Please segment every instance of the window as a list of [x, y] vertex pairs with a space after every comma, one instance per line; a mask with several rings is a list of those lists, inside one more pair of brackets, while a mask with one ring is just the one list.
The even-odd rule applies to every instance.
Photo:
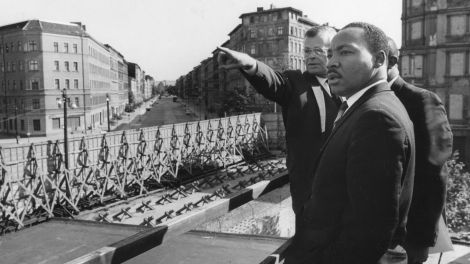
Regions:
[[54, 61], [54, 69], [55, 71], [59, 71], [60, 70], [59, 61]]
[[0, 44], [0, 54], [3, 54], [4, 51], [3, 46], [4, 45]]
[[18, 61], [19, 69], [19, 71], [22, 71], [20, 72], [24, 71], [24, 65], [23, 61]]
[[24, 131], [25, 129], [25, 122], [22, 118], [22, 120], [20, 120], [20, 123], [21, 131]]
[[11, 72], [11, 63], [9, 62], [7, 62], [7, 68], [6, 72]]
[[35, 109], [40, 109], [40, 100], [38, 99], [32, 99], [32, 108]]
[[420, 39], [422, 36], [422, 21], [416, 21], [411, 24], [411, 39], [413, 40]]
[[59, 79], [55, 79], [54, 82], [54, 88], [56, 89], [60, 89], [60, 80]]
[[411, 69], [410, 75], [416, 77], [421, 78], [422, 76], [423, 60], [423, 56], [421, 55], [416, 55], [410, 58], [410, 71]]
[[55, 129], [60, 129], [60, 118], [52, 118], [52, 128]]
[[4, 72], [5, 68], [4, 69], [4, 64], [0, 63], [0, 71], [3, 72]]
[[38, 69], [38, 61], [34, 60], [31, 60], [29, 63], [29, 71], [37, 71]]
[[9, 48], [8, 44], [5, 44], [5, 53], [9, 53]]
[[53, 44], [54, 48], [54, 52], [59, 52], [59, 46], [58, 42], [54, 42]]
[[28, 50], [31, 51], [37, 51], [38, 49], [37, 43], [34, 41], [29, 41], [28, 44]]
[[268, 34], [269, 36], [273, 36], [274, 34], [274, 29], [270, 27], [268, 30]]
[[79, 97], [75, 97], [75, 101], [76, 107], [79, 107], [80, 106], [79, 101]]
[[254, 44], [252, 44], [250, 52], [251, 54], [255, 54], [256, 52], [256, 45]]
[[34, 131], [39, 131], [41, 130], [41, 126], [40, 121], [39, 119], [34, 119], [33, 122], [33, 127]]
[[24, 88], [23, 84], [23, 80], [20, 80], [19, 82], [19, 86], [20, 90], [23, 90]]
[[277, 33], [278, 35], [282, 35], [283, 33], [283, 26], [282, 28], [281, 26], [277, 28]]
[[252, 23], [253, 25], [254, 21], [254, 17], [252, 15], [250, 18], [250, 23]]
[[18, 51], [22, 51], [22, 43], [23, 42], [19, 41], [17, 43], [17, 49]]
[[16, 80], [13, 80], [13, 88], [15, 91], [17, 87], [16, 84]]
[[463, 96], [460, 94], [450, 94], [449, 99], [449, 118], [453, 120], [458, 120], [463, 119]]
[[69, 62], [67, 61], [65, 62], [64, 63], [65, 71], [70, 71], [69, 64]]
[[78, 85], [78, 79], [74, 79], [74, 88], [76, 89], [80, 88], [78, 87], [79, 83]]
[[466, 15], [453, 15], [455, 16], [450, 16], [448, 20], [449, 25], [448, 29], [448, 33], [453, 36], [461, 36], [465, 34], [467, 30], [466, 27], [466, 22], [467, 18]]
[[78, 45], [77, 44], [73, 44], [73, 53], [78, 53]]
[[293, 35], [294, 33], [294, 28], [292, 27], [290, 27], [290, 34]]
[[450, 76], [460, 76], [464, 75], [465, 63], [464, 65], [465, 59], [465, 53], [463, 52], [453, 52], [455, 53], [450, 53], [448, 58], [449, 66], [449, 72]]
[[10, 130], [14, 129], [13, 128], [13, 121], [11, 118], [9, 121]]
[[68, 43], [64, 43], [64, 52], [67, 53], [69, 52], [69, 47]]
[[403, 56], [401, 59], [401, 71], [400, 69], [401, 74], [405, 77], [410, 76], [409, 63], [409, 57], [407, 56]]
[[65, 87], [66, 89], [70, 89], [70, 81], [71, 80], [67, 79], [65, 81]]
[[78, 62], [73, 62], [73, 67], [75, 72], [78, 72]]
[[412, 0], [411, 3], [412, 7], [418, 7], [422, 4], [422, 0]]
[[252, 30], [250, 30], [250, 38], [256, 38], [256, 30], [254, 29]]
[[62, 98], [56, 98], [56, 104], [58, 107], [60, 109], [62, 105]]
[[31, 89], [34, 90], [39, 90], [39, 81], [37, 80], [32, 80], [31, 83]]

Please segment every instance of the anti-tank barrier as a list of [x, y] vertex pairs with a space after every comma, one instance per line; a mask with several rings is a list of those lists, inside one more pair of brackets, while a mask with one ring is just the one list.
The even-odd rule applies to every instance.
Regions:
[[128, 197], [146, 193], [167, 183], [175, 185], [208, 169], [220, 168], [239, 161], [250, 156], [255, 156], [266, 151], [267, 147], [266, 133], [260, 124], [260, 113], [231, 117], [129, 130], [71, 138], [68, 143], [69, 153], [69, 170], [64, 163], [64, 142], [60, 140], [0, 148], [0, 232], [16, 229], [36, 222], [41, 219], [56, 215], [65, 216], [76, 214], [85, 209], [117, 199], [124, 199]]

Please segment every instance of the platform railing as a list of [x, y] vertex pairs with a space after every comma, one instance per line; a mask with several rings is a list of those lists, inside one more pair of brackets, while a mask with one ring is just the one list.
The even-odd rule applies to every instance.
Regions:
[[178, 184], [207, 169], [220, 168], [241, 160], [248, 155], [255, 155], [266, 150], [267, 146], [266, 132], [260, 124], [261, 114], [252, 114], [200, 121], [113, 132], [102, 134], [89, 135], [69, 140], [69, 171], [64, 166], [64, 142], [60, 140], [0, 148], [0, 233], [20, 228], [52, 216], [71, 216], [85, 209], [105, 203], [110, 200], [121, 199], [146, 193], [165, 184]]

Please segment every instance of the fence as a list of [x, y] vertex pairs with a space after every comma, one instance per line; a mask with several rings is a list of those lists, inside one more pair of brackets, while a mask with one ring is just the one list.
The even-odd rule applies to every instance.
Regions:
[[54, 215], [70, 215], [114, 199], [123, 199], [127, 197], [146, 193], [153, 189], [161, 187], [163, 182], [178, 183], [206, 169], [223, 167], [241, 160], [244, 156], [262, 153], [267, 147], [266, 131], [260, 126], [260, 113], [231, 117], [132, 130], [85, 136], [81, 138], [73, 138], [69, 140], [69, 171], [64, 165], [63, 141], [49, 142], [5, 148], [0, 148], [0, 208], [2, 212], [0, 216], [0, 231], [4, 232], [11, 229], [15, 229]]

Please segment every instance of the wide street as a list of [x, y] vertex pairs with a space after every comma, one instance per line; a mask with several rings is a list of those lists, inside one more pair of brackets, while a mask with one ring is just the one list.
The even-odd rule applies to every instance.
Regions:
[[163, 97], [152, 105], [148, 107], [152, 108], [148, 111], [146, 111], [145, 108], [135, 111], [143, 111], [143, 115], [136, 117], [129, 125], [127, 122], [120, 125], [114, 130], [134, 129], [142, 127], [156, 126], [161, 125], [169, 124], [186, 122], [199, 120], [199, 116], [195, 113], [191, 111], [186, 113], [185, 105], [179, 97], [177, 102], [173, 102], [172, 97]]

